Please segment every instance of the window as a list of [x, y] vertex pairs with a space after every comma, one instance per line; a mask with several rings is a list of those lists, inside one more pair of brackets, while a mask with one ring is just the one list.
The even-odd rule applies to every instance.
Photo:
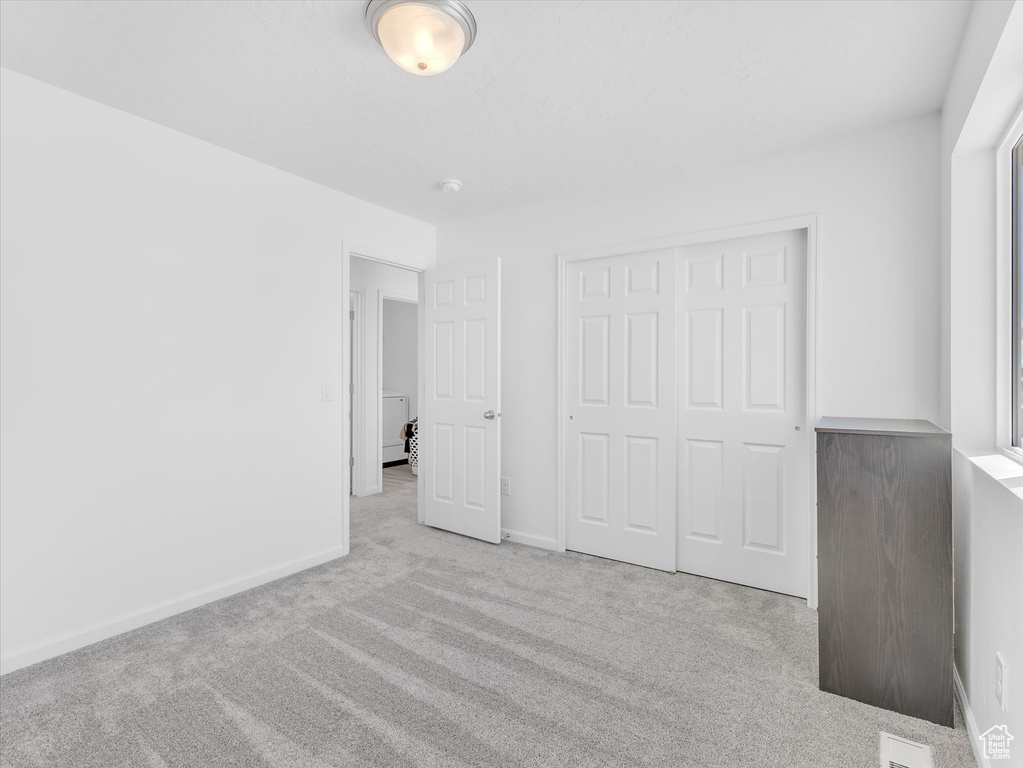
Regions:
[[1014, 146], [1011, 153], [1012, 175], [1011, 221], [1012, 255], [1012, 298], [1013, 326], [1012, 349], [1012, 411], [1013, 415], [1012, 432], [1012, 446], [1023, 449], [1023, 346], [1023, 275], [1023, 135]]

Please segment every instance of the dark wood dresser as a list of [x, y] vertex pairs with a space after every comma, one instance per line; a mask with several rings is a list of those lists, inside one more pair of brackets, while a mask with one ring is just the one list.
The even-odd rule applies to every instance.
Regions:
[[924, 420], [824, 418], [817, 424], [819, 685], [822, 690], [947, 726], [953, 726], [953, 596], [951, 434]]

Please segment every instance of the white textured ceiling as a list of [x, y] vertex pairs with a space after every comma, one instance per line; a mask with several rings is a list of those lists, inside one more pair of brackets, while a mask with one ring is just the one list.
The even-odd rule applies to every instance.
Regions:
[[[248, 0], [1, 0], [0, 5], [0, 64], [356, 196], [427, 221], [440, 222], [679, 173], [698, 165], [769, 151], [860, 126], [938, 110], [969, 10], [969, 0], [719, 1], [655, 0], [467, 0], [480, 26], [475, 47], [447, 73], [429, 79], [409, 75], [390, 63], [363, 23], [363, 1]], [[442, 193], [436, 183], [451, 176], [464, 180], [460, 194]]]

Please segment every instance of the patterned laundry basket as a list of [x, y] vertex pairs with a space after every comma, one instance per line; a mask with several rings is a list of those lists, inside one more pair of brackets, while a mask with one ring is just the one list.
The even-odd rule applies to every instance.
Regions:
[[413, 475], [418, 475], [418, 424], [413, 426], [413, 432], [409, 440], [409, 451], [408, 462], [411, 467]]

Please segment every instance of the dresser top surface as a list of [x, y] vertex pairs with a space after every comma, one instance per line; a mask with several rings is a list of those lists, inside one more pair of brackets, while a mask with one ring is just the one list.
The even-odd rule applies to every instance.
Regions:
[[942, 437], [951, 438], [951, 433], [926, 420], [829, 417], [822, 417], [817, 425], [815, 431], [820, 432], [854, 434], [930, 437]]

